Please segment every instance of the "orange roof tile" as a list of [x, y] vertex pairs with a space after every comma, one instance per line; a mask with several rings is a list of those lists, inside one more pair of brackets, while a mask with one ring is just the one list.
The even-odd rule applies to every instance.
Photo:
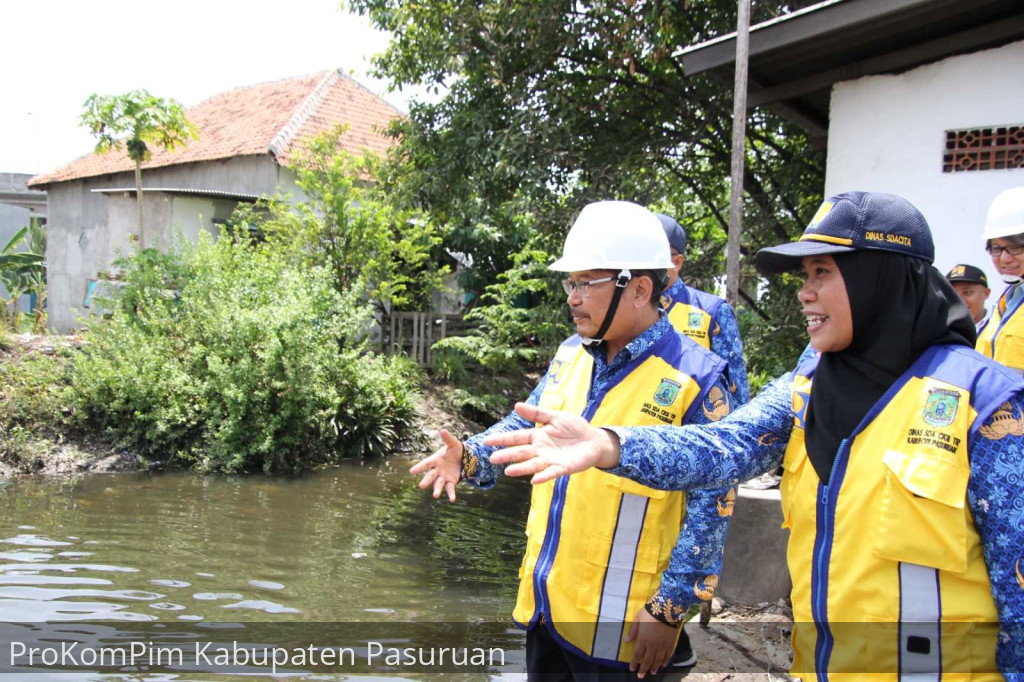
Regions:
[[[143, 169], [160, 167], [247, 155], [273, 154], [278, 163], [285, 166], [304, 141], [339, 124], [349, 124], [349, 129], [342, 139], [342, 145], [349, 151], [357, 153], [365, 148], [381, 154], [395, 143], [382, 134], [391, 120], [400, 116], [400, 112], [339, 71], [333, 70], [311, 75], [234, 89], [214, 96], [187, 110], [187, 116], [198, 128], [199, 138], [173, 151], [152, 148], [152, 158], [141, 165]], [[79, 158], [53, 172], [29, 179], [28, 186], [35, 187], [87, 177], [134, 170], [134, 164], [123, 151], [113, 150], [103, 155], [94, 153]]]

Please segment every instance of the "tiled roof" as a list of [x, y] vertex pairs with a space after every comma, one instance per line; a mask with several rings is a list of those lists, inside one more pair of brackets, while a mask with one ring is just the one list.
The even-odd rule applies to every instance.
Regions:
[[[341, 141], [346, 150], [357, 153], [365, 148], [380, 154], [394, 143], [381, 134], [390, 121], [402, 114], [352, 79], [335, 70], [311, 75], [234, 89], [215, 96], [187, 110], [187, 116], [198, 128], [200, 137], [173, 151], [155, 148], [149, 161], [142, 163], [142, 169], [153, 168], [239, 156], [273, 154], [278, 163], [286, 166], [304, 141], [339, 124], [349, 124], [349, 129]], [[36, 187], [75, 179], [134, 170], [134, 164], [123, 151], [113, 150], [103, 155], [93, 153], [82, 157], [50, 173], [34, 177], [27, 184]]]

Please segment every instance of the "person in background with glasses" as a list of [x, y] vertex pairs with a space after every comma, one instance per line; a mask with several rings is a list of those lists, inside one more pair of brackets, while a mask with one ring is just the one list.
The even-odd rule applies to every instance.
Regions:
[[1008, 285], [993, 310], [988, 323], [978, 336], [976, 350], [1024, 376], [1024, 313], [1020, 313], [1024, 300], [1024, 288], [1021, 283], [1024, 272], [1024, 186], [1003, 191], [993, 201], [989, 208], [982, 236], [994, 265]]
[[[720, 574], [721, 550], [733, 503], [730, 486], [674, 493], [657, 490], [598, 471], [591, 471], [533, 489], [527, 528], [527, 543], [513, 620], [527, 631], [526, 667], [531, 679], [631, 679], [658, 671], [671, 660], [687, 609], [697, 598], [710, 599]], [[662, 425], [704, 424], [721, 419], [732, 409], [722, 359], [675, 331], [659, 304], [671, 264], [668, 241], [655, 214], [637, 204], [603, 200], [584, 207], [568, 233], [562, 256], [549, 269], [568, 273], [563, 285], [577, 333], [563, 343], [527, 402], [533, 405], [569, 411], [593, 424]], [[533, 426], [515, 412], [463, 443], [441, 430], [442, 447], [410, 470], [423, 476], [419, 486], [455, 500], [455, 483], [462, 481], [488, 489], [504, 469], [491, 465], [483, 437]], [[707, 524], [709, 515], [726, 523]]]

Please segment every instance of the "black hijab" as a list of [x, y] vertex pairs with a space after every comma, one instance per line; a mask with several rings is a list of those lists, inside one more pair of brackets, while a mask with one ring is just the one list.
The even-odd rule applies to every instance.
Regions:
[[890, 387], [929, 346], [940, 344], [959, 344], [974, 348], [976, 329], [967, 309], [953, 288], [935, 268], [923, 260], [891, 252], [860, 250], [833, 256], [845, 283], [851, 309], [853, 329], [852, 343], [843, 351], [823, 353], [815, 370], [806, 423], [806, 444], [808, 455], [821, 481], [827, 484], [841, 441], [852, 434], [865, 415]]

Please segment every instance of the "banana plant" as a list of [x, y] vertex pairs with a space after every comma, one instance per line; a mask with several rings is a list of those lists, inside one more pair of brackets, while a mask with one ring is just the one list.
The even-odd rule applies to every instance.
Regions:
[[[45, 238], [42, 227], [31, 231], [27, 226], [17, 231], [0, 251], [0, 280], [8, 291], [8, 297], [3, 306], [4, 320], [15, 332], [20, 330], [21, 312], [18, 306], [18, 299], [24, 294], [32, 290], [45, 288], [45, 273], [44, 256], [42, 252], [45, 248], [41, 243]], [[26, 237], [31, 237], [28, 251], [14, 252], [24, 241]]]

